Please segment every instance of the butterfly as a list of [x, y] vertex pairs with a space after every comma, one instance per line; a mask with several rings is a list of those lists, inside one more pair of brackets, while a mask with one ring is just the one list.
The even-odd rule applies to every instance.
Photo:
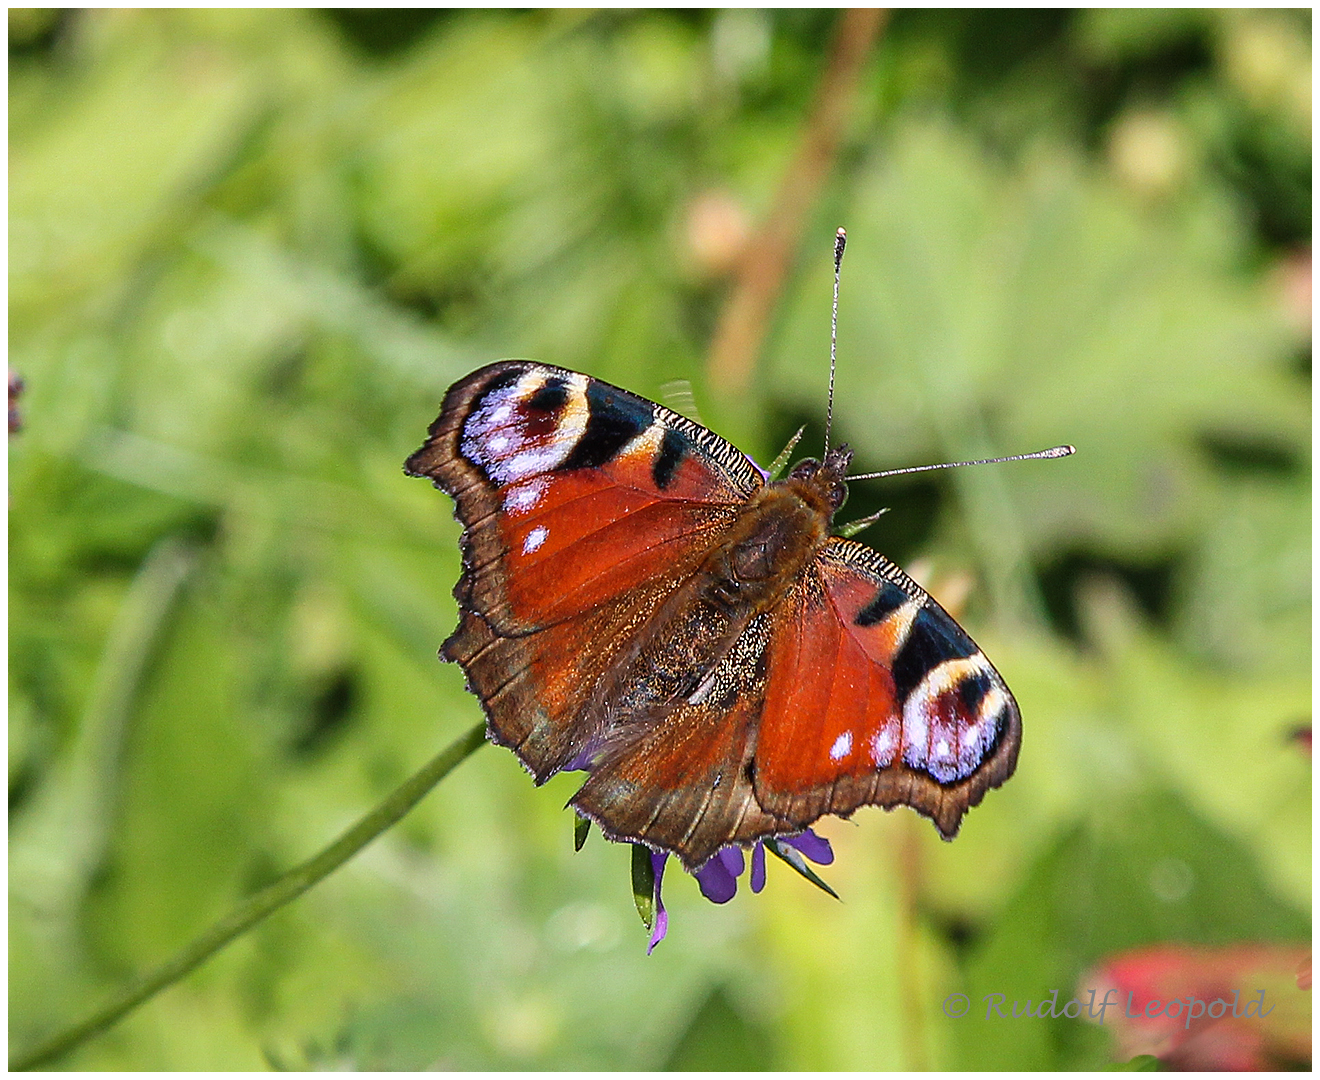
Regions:
[[930, 818], [945, 839], [954, 837], [966, 812], [1014, 772], [1021, 741], [1020, 711], [1004, 680], [958, 623], [893, 562], [861, 543], [831, 533], [832, 518], [844, 501], [851, 450], [843, 444], [771, 481], [749, 458], [712, 431], [656, 403], [581, 373], [523, 359], [486, 365], [451, 386], [425, 443], [404, 467], [452, 496], [461, 525], [462, 574], [455, 590], [460, 623], [440, 654], [461, 666], [487, 717], [489, 739], [512, 750], [539, 785], [561, 770], [586, 770], [587, 778], [569, 803], [611, 839], [672, 853], [694, 872], [723, 847], [799, 833], [824, 814], [847, 816], [863, 805], [909, 806]]

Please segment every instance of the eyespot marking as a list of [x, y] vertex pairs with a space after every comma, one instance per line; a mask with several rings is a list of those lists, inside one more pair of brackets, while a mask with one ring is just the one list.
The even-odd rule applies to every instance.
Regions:
[[543, 385], [532, 393], [527, 400], [527, 407], [538, 412], [551, 413], [556, 412], [566, 404], [570, 396], [569, 382], [560, 376], [552, 376], [545, 381]]
[[904, 700], [902, 709], [904, 745], [903, 760], [910, 767], [924, 770], [941, 783], [952, 783], [970, 776], [992, 752], [1000, 735], [1009, 700], [984, 656], [978, 652], [974, 656], [946, 661], [935, 666]]
[[546, 376], [540, 369], [525, 369], [520, 375], [516, 371], [500, 376], [478, 399], [463, 424], [459, 451], [497, 485], [509, 484], [555, 469], [571, 455], [587, 426], [586, 376], [571, 374]]
[[964, 631], [942, 610], [924, 604], [916, 613], [905, 639], [895, 655], [893, 665], [893, 676], [898, 700], [905, 700], [922, 681], [945, 662], [964, 659], [979, 655], [979, 650]]

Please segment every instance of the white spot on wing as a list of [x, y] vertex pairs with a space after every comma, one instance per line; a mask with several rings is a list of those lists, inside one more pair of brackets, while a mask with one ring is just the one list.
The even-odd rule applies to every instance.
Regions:
[[523, 554], [530, 554], [540, 548], [548, 536], [548, 529], [543, 526], [535, 526], [528, 534], [524, 541], [523, 548]]
[[836, 762], [847, 756], [852, 747], [852, 733], [849, 731], [844, 731], [835, 741], [831, 747], [829, 753], [830, 758]]
[[871, 755], [874, 764], [878, 766], [888, 766], [892, 762], [897, 741], [896, 734], [896, 724], [888, 723], [884, 728], [873, 736], [871, 740]]
[[535, 508], [544, 493], [546, 486], [546, 480], [540, 477], [536, 477], [512, 486], [507, 489], [504, 496], [504, 507], [507, 512], [515, 515], [525, 513]]
[[915, 767], [925, 767], [928, 752], [928, 737], [929, 715], [927, 703], [924, 699], [916, 700], [916, 690], [904, 705], [903, 722], [904, 761], [909, 765]]

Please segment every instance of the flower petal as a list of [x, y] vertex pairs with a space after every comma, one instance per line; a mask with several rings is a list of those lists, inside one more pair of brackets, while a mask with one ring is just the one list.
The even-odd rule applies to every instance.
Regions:
[[765, 849], [763, 843], [757, 842], [753, 850], [751, 860], [750, 887], [754, 893], [759, 893], [764, 888], [766, 877]]
[[800, 852], [807, 858], [820, 865], [828, 865], [833, 862], [834, 856], [829, 841], [809, 829], [796, 836], [779, 838], [781, 842], [790, 845]]
[[668, 927], [668, 917], [661, 898], [661, 886], [664, 868], [668, 857], [667, 853], [660, 853], [652, 852], [651, 856], [654, 875], [654, 884], [653, 895], [655, 912], [652, 930], [647, 949], [648, 957], [655, 947], [666, 935]]
[[[724, 857], [728, 849], [724, 849], [713, 857], [695, 873], [702, 894], [712, 902], [721, 904], [727, 902], [736, 894], [737, 888], [736, 874]], [[739, 850], [737, 871], [741, 872], [741, 852]]]
[[731, 846], [723, 849], [717, 854], [731, 875], [736, 878], [743, 873], [745, 866], [744, 856], [740, 847]]

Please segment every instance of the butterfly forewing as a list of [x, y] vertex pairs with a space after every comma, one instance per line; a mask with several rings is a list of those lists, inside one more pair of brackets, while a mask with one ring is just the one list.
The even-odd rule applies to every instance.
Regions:
[[651, 402], [578, 373], [526, 361], [507, 361], [485, 367], [452, 387], [427, 442], [405, 465], [410, 474], [427, 476], [456, 500], [456, 515], [463, 524], [464, 573], [455, 591], [462, 619], [442, 653], [463, 666], [472, 689], [484, 703], [494, 740], [512, 747], [540, 782], [589, 751], [609, 713], [608, 676], [650, 615], [699, 565], [708, 549], [762, 479], [749, 460], [705, 429]]

